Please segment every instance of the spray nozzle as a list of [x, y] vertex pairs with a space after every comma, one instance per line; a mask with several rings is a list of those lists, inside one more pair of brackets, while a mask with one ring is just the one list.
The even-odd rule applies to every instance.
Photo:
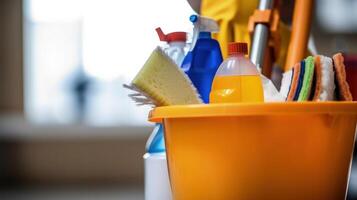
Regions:
[[172, 42], [186, 42], [187, 36], [186, 32], [173, 32], [168, 34], [164, 34], [164, 33], [160, 27], [159, 27], [155, 29], [159, 37], [160, 41], [165, 41], [169, 43]]
[[219, 27], [216, 21], [215, 20], [210, 18], [204, 17], [197, 15], [192, 15], [190, 16], [190, 20], [194, 25], [194, 26], [198, 28], [199, 32], [217, 32], [219, 31]]
[[192, 51], [199, 37], [200, 32], [209, 32], [207, 33], [217, 32], [219, 31], [219, 27], [216, 21], [210, 18], [204, 17], [197, 15], [191, 15], [189, 19], [193, 24], [194, 25], [193, 30], [192, 44], [191, 45], [190, 51]]
[[166, 33], [165, 35], [160, 27], [159, 27], [155, 29], [159, 37], [160, 41], [167, 41], [167, 38]]

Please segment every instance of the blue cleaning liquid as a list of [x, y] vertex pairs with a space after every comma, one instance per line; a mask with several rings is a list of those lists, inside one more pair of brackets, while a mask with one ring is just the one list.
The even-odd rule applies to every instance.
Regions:
[[204, 103], [209, 103], [209, 96], [211, 89], [212, 82], [214, 78], [216, 72], [223, 60], [222, 55], [219, 44], [216, 40], [211, 38], [211, 32], [200, 32], [198, 39], [195, 46], [192, 51], [187, 54], [181, 66], [181, 67], [189, 77], [194, 85], [197, 89]]

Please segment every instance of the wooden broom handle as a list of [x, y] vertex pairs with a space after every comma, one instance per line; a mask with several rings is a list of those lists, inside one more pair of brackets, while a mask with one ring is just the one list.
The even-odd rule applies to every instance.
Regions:
[[306, 56], [307, 50], [308, 38], [309, 38], [312, 10], [313, 5], [315, 0], [296, 0], [295, 3], [293, 15], [292, 28], [290, 41], [287, 54], [286, 62], [284, 70], [289, 70], [293, 65], [301, 60]]

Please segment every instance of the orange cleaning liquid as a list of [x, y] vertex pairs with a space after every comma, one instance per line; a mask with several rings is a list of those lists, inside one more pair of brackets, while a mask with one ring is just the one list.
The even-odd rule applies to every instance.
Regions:
[[210, 103], [223, 103], [246, 102], [263, 102], [264, 98], [261, 77], [258, 75], [235, 75], [233, 76], [216, 76], [213, 81], [212, 88], [210, 95]]

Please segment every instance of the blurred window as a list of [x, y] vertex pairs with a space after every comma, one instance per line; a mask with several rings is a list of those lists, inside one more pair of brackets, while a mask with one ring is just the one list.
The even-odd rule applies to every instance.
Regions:
[[318, 21], [326, 31], [333, 33], [357, 33], [357, 0], [318, 0], [317, 3], [317, 9], [316, 7]]
[[160, 25], [165, 32], [176, 31], [191, 31], [192, 27], [188, 20], [189, 15], [194, 12], [185, 0], [130, 0], [126, 1], [112, 0], [25, 0], [25, 18], [24, 22], [25, 38], [25, 106], [27, 118], [36, 123], [82, 123], [101, 126], [142, 125], [146, 123], [149, 107], [137, 107], [127, 96], [129, 92], [122, 88], [122, 83], [129, 83], [148, 57], [159, 41], [154, 29]]

